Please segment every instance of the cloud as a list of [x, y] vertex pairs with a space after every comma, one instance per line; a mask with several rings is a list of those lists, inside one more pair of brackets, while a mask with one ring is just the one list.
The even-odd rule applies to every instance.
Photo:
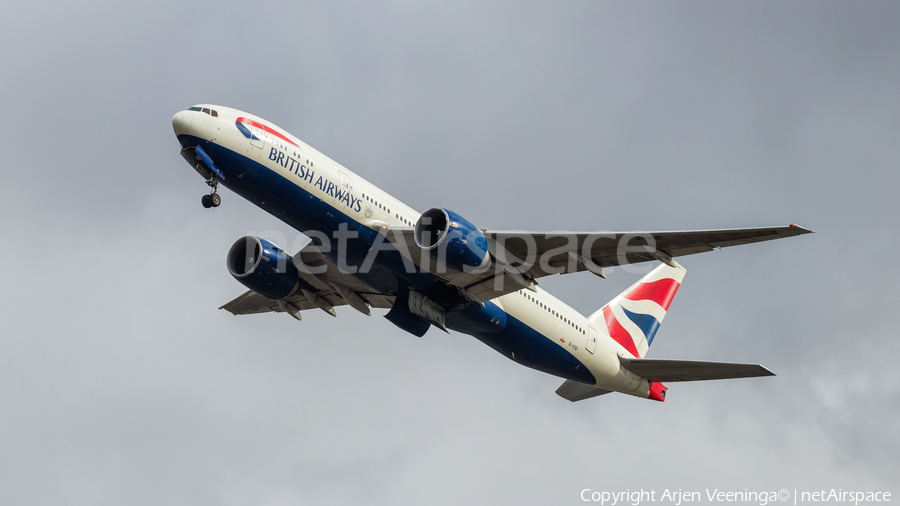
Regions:
[[[580, 490], [833, 487], [890, 490], [896, 474], [897, 354], [890, 315], [899, 295], [892, 278], [898, 121], [895, 4], [844, 4], [652, 4], [580, 2], [566, 5], [365, 3], [116, 5], [94, 2], [70, 10], [20, 3], [8, 6], [0, 35], [4, 71], [0, 219], [3, 231], [0, 354], [0, 489], [16, 504], [339, 504], [580, 503]], [[466, 335], [432, 332], [417, 340], [381, 318], [338, 309], [338, 318], [313, 312], [300, 323], [279, 314], [236, 318], [215, 309], [244, 290], [224, 269], [224, 255], [234, 240], [248, 233], [278, 233], [292, 241], [297, 232], [227, 190], [220, 209], [202, 210], [199, 200], [207, 187], [181, 159], [169, 122], [174, 112], [199, 102], [221, 103], [254, 112], [278, 124], [417, 209], [447, 205], [480, 226], [502, 229], [645, 230], [735, 227], [801, 223], [817, 235], [686, 258], [687, 276], [650, 356], [765, 363], [777, 378], [672, 385], [665, 405], [614, 395], [570, 405], [552, 393], [561, 381], [518, 366]], [[583, 313], [590, 313], [635, 280], [616, 269], [606, 282], [589, 275], [542, 279], [540, 284]]]

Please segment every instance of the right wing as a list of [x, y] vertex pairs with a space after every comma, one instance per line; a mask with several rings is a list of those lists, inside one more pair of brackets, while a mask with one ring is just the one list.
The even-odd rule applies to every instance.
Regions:
[[386, 239], [405, 257], [453, 285], [461, 287], [478, 300], [484, 301], [525, 288], [533, 288], [536, 279], [548, 275], [588, 271], [605, 278], [602, 268], [657, 260], [672, 265], [672, 258], [709, 251], [719, 248], [748, 244], [812, 233], [811, 230], [792, 224], [788, 226], [738, 229], [662, 232], [592, 232], [544, 231], [503, 231], [481, 230], [488, 241], [492, 267], [477, 273], [461, 273], [443, 268], [425, 258], [429, 254], [416, 245], [413, 227], [385, 227], [382, 231]]
[[[592, 261], [600, 268], [658, 260], [661, 252], [663, 257], [676, 257], [711, 251], [718, 248], [749, 244], [811, 233], [808, 229], [793, 224], [789, 226], [737, 229], [660, 232], [542, 232], [486, 231], [485, 235], [501, 243], [507, 251], [519, 258], [527, 258], [530, 247], [538, 259], [546, 254], [546, 263], [554, 269], [537, 275], [574, 272], [570, 268], [570, 251]], [[588, 270], [586, 265], [576, 263], [576, 271]]]

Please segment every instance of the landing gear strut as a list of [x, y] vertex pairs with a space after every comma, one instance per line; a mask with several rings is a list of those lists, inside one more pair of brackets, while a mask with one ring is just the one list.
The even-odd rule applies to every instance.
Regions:
[[217, 207], [221, 204], [221, 198], [217, 192], [218, 182], [218, 178], [214, 177], [207, 181], [207, 183], [212, 189], [212, 193], [208, 195], [204, 195], [201, 200], [202, 204], [204, 208]]

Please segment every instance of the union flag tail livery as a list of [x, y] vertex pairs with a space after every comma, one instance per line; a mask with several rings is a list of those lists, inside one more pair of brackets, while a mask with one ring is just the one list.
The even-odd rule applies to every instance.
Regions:
[[607, 370], [592, 387], [569, 379], [556, 390], [557, 394], [573, 402], [613, 392], [620, 392], [663, 402], [668, 388], [661, 382], [676, 382], [768, 376], [775, 375], [759, 364], [688, 361], [644, 358], [684, 278], [686, 269], [671, 259], [666, 263], [662, 264], [587, 319], [592, 328], [605, 329], [608, 343], [614, 343], [614, 349], [595, 358], [594, 368]]
[[[556, 393], [572, 402], [612, 392], [664, 401], [667, 382], [763, 376], [772, 374], [760, 365], [664, 360], [644, 358], [686, 273], [672, 258], [812, 232], [796, 225], [740, 229], [640, 232], [509, 231], [478, 227], [455, 211], [435, 207], [421, 213], [267, 120], [236, 109], [200, 103], [174, 115], [172, 123], [184, 160], [205, 179], [211, 191], [200, 199], [206, 209], [221, 205], [220, 184], [309, 237], [313, 241], [291, 255], [262, 237], [240, 237], [225, 257], [228, 271], [249, 290], [221, 307], [234, 315], [284, 313], [299, 321], [310, 312], [335, 316], [346, 307], [368, 316], [371, 308], [389, 310], [384, 316], [400, 329], [420, 338], [433, 327], [473, 336], [502, 355], [526, 367], [566, 380]], [[604, 268], [656, 260], [663, 264], [588, 318], [538, 286], [539, 278], [587, 271], [605, 279]], [[538, 188], [528, 201], [541, 204]]]
[[631, 357], [644, 358], [686, 273], [686, 269], [672, 260], [673, 266], [662, 264], [615, 298], [589, 318], [590, 323], [597, 328], [605, 328], [610, 338], [623, 347]]

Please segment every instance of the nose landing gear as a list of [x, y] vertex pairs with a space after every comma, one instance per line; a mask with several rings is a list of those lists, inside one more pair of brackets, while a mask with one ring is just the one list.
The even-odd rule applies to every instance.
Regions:
[[201, 200], [202, 204], [204, 208], [217, 207], [221, 204], [221, 198], [218, 194], [214, 193], [209, 195], [204, 195]]
[[216, 177], [214, 177], [207, 181], [207, 183], [212, 189], [212, 193], [208, 195], [204, 195], [201, 200], [201, 202], [204, 208], [218, 207], [221, 203], [221, 197], [217, 194], [218, 180]]

